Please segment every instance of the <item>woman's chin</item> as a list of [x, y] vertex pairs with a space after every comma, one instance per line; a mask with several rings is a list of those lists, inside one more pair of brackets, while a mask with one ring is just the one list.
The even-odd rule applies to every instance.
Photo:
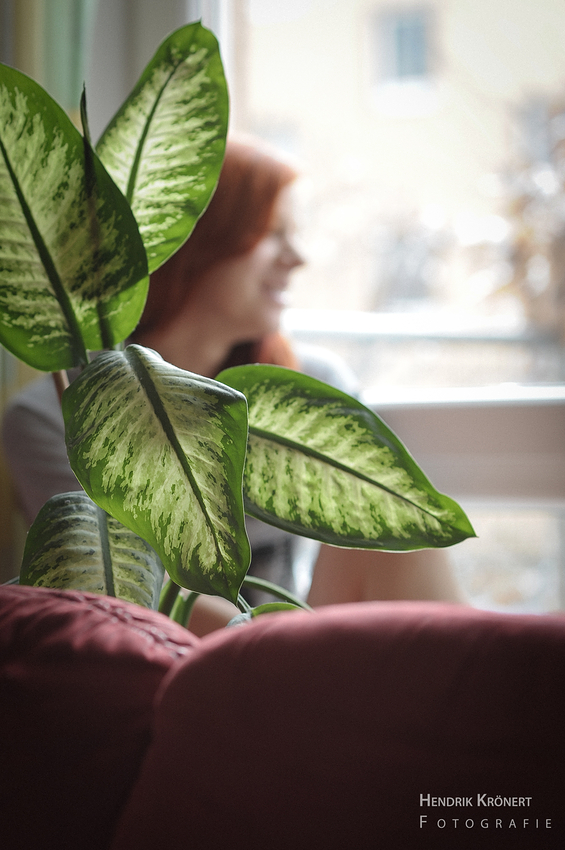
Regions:
[[280, 305], [273, 305], [263, 312], [260, 324], [262, 328], [261, 337], [269, 335], [278, 332], [280, 329], [283, 307]]

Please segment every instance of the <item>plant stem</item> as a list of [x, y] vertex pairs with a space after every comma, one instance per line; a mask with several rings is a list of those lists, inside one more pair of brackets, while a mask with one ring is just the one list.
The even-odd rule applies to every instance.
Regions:
[[64, 391], [69, 385], [69, 381], [68, 376], [66, 371], [63, 370], [52, 373], [53, 379], [59, 400], [60, 404], [62, 399], [62, 395]]
[[237, 605], [242, 613], [250, 614], [252, 612], [252, 608], [243, 597], [241, 594], [238, 594], [238, 598]]
[[267, 592], [276, 597], [299, 607], [305, 610], [311, 611], [313, 609], [307, 603], [300, 599], [289, 591], [264, 579], [247, 575], [244, 579], [243, 584], [249, 587]]
[[188, 628], [189, 619], [196, 601], [200, 594], [196, 592], [191, 591], [186, 597], [181, 594], [178, 595], [171, 611], [170, 618], [184, 627]]
[[170, 616], [174, 605], [180, 590], [180, 586], [170, 579], [161, 592], [158, 610], [167, 616]]

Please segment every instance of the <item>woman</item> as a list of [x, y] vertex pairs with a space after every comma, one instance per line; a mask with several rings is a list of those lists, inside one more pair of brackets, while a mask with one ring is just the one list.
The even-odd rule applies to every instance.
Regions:
[[[292, 270], [304, 263], [293, 242], [294, 229], [291, 188], [296, 175], [292, 168], [259, 144], [229, 140], [217, 190], [189, 240], [152, 276], [147, 303], [131, 341], [154, 349], [175, 366], [213, 378], [224, 368], [254, 361], [297, 368], [346, 391], [355, 392], [354, 378], [342, 362], [314, 349], [293, 349], [278, 329]], [[312, 584], [311, 599], [314, 604], [370, 598], [458, 598], [442, 552], [399, 554], [360, 552], [322, 547]], [[62, 418], [51, 380], [45, 379], [20, 393], [5, 415], [3, 433], [6, 455], [29, 522], [44, 502], [54, 494], [78, 488], [66, 456]], [[292, 585], [292, 536], [252, 519], [247, 523], [253, 550], [252, 572], [286, 585]], [[431, 563], [420, 569], [423, 560]]]
[[245, 363], [262, 362], [294, 368], [307, 366], [353, 388], [355, 381], [349, 370], [336, 359], [311, 349], [295, 352], [278, 330], [292, 270], [304, 263], [294, 244], [291, 186], [297, 176], [293, 169], [257, 143], [229, 140], [217, 189], [206, 211], [197, 224], [189, 240], [153, 275], [144, 313], [131, 341], [153, 348], [174, 365], [213, 378], [224, 368]]
[[[316, 349], [292, 348], [278, 330], [291, 272], [304, 262], [293, 243], [294, 228], [291, 189], [296, 174], [287, 164], [258, 144], [230, 140], [218, 186], [208, 208], [184, 246], [152, 276], [147, 306], [132, 339], [159, 352], [165, 359], [179, 367], [213, 378], [224, 367], [253, 362], [263, 362], [297, 368], [348, 392], [355, 392], [355, 379], [343, 363]], [[404, 554], [348, 550], [321, 546], [308, 601], [315, 605], [378, 598], [398, 598], [459, 600], [459, 594], [444, 553], [434, 549]], [[292, 537], [253, 519], [247, 523], [253, 551], [251, 572], [292, 587]]]
[[227, 147], [222, 173], [216, 192], [189, 239], [152, 277], [147, 303], [141, 320], [132, 338], [134, 342], [156, 349], [167, 360], [177, 366], [213, 378], [224, 366], [261, 360], [296, 367], [297, 363], [289, 347], [277, 334], [290, 272], [303, 262], [292, 243], [292, 221], [289, 188], [295, 174], [288, 166], [263, 153], [259, 148], [231, 141]]

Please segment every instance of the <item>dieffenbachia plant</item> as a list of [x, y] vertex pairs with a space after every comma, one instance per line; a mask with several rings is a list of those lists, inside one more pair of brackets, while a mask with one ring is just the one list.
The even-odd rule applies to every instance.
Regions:
[[209, 201], [217, 182], [224, 154], [228, 117], [228, 95], [217, 43], [214, 35], [197, 23], [178, 30], [161, 45], [141, 76], [132, 93], [110, 122], [96, 146], [99, 157], [131, 206], [146, 250], [149, 272], [155, 271], [186, 240]]
[[[39, 85], [16, 70], [0, 65], [0, 342], [22, 360], [43, 371], [82, 370], [62, 396], [69, 461], [84, 491], [55, 497], [44, 505], [27, 537], [21, 582], [104, 592], [156, 608], [165, 569], [175, 587], [222, 596], [246, 608], [239, 592], [251, 560], [244, 520], [246, 512], [281, 528], [338, 546], [398, 550], [451, 545], [474, 533], [458, 504], [435, 490], [401, 443], [375, 414], [351, 397], [304, 375], [267, 365], [229, 369], [215, 381], [176, 368], [140, 345], [123, 346], [142, 313], [150, 274], [185, 242], [214, 191], [223, 159], [228, 117], [228, 97], [216, 40], [200, 23], [179, 29], [164, 41], [94, 149], [88, 131], [85, 98], [82, 103], [83, 135]], [[277, 609], [296, 602], [281, 589]]]
[[248, 448], [243, 483], [245, 509], [248, 514], [285, 530], [337, 546], [395, 551], [447, 546], [465, 539], [472, 531], [466, 516], [452, 499], [437, 492], [398, 438], [377, 415], [351, 396], [308, 376], [274, 365], [238, 366], [222, 372], [217, 379], [246, 395], [249, 412]]

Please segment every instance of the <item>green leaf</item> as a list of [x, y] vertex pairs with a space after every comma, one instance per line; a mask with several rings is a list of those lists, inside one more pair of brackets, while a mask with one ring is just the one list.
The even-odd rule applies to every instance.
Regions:
[[253, 618], [266, 614], [278, 613], [282, 611], [292, 611], [294, 612], [304, 610], [302, 606], [298, 606], [290, 603], [282, 602], [276, 602], [272, 603], [267, 603], [254, 607], [251, 611], [251, 618]]
[[308, 376], [279, 367], [254, 365], [232, 368], [221, 373], [217, 379], [246, 394], [249, 407], [249, 444], [244, 479], [245, 508], [247, 513], [286, 530], [338, 546], [390, 550], [408, 550], [451, 545], [475, 534], [466, 516], [453, 500], [437, 492], [400, 441], [374, 413], [350, 396]]
[[16, 70], [0, 65], [0, 306], [0, 342], [26, 363], [44, 371], [57, 371], [86, 363], [86, 351], [112, 346], [126, 338], [138, 322], [148, 290], [147, 261], [137, 226], [128, 204], [88, 144], [60, 108], [38, 84]]
[[20, 578], [21, 584], [90, 592], [113, 596], [153, 609], [157, 608], [164, 572], [162, 564], [157, 555], [146, 542], [103, 511], [84, 492], [72, 492], [54, 496], [40, 510], [27, 536]]
[[216, 38], [209, 31], [196, 22], [177, 30], [164, 41], [144, 71], [132, 93], [105, 130], [96, 147], [100, 157], [131, 205], [146, 248], [150, 272], [154, 271], [186, 240], [208, 203], [217, 183], [223, 159], [228, 118], [228, 95]]
[[214, 381], [176, 368], [154, 352], [134, 344], [122, 352], [107, 352], [99, 355], [63, 393], [63, 410], [70, 463], [82, 486], [97, 504], [149, 542], [159, 555], [174, 582], [195, 591], [223, 596], [237, 602], [238, 590], [249, 565], [250, 551], [244, 523], [242, 480], [247, 434], [247, 411], [244, 396]]

